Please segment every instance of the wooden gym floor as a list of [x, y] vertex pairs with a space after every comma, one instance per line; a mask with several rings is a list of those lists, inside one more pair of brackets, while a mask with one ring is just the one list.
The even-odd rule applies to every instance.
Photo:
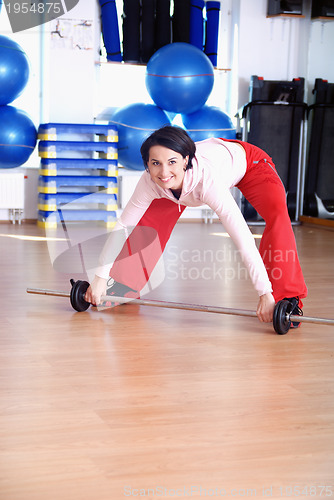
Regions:
[[[128, 305], [102, 311], [91, 309], [83, 313], [73, 311], [67, 299], [26, 294], [26, 287], [46, 288], [69, 291], [69, 275], [52, 268], [44, 231], [31, 224], [16, 225], [0, 224], [1, 261], [0, 442], [0, 499], [5, 500], [120, 500], [124, 498], [293, 498], [320, 498], [334, 496], [334, 329], [330, 326], [306, 324], [284, 336], [275, 335], [271, 325], [259, 324], [258, 319]], [[150, 296], [163, 300], [256, 309], [257, 297], [220, 224], [178, 223], [165, 253], [166, 279]], [[304, 314], [334, 318], [334, 232], [325, 228], [304, 225], [295, 227], [301, 262], [309, 289], [309, 296], [305, 301]], [[260, 236], [262, 228], [252, 230]]]

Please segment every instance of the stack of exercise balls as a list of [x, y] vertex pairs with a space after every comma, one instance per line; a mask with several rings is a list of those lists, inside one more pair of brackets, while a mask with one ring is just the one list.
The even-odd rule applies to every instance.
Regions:
[[145, 82], [147, 90], [154, 104], [135, 103], [118, 109], [110, 116], [110, 121], [118, 126], [119, 139], [118, 152], [119, 162], [126, 168], [140, 170], [144, 169], [140, 153], [140, 147], [143, 141], [156, 129], [169, 124], [174, 120], [176, 115], [180, 115], [184, 127], [194, 141], [198, 141], [213, 137], [232, 139], [236, 138], [236, 130], [229, 116], [217, 107], [209, 106], [206, 103], [212, 91], [214, 83], [214, 68], [208, 57], [199, 49], [191, 44], [179, 42], [167, 45], [158, 50], [151, 58], [147, 64]]
[[29, 75], [29, 62], [27, 57], [20, 45], [7, 37], [0, 35], [0, 168], [15, 168], [25, 163], [28, 159], [35, 148], [37, 137], [37, 132], [34, 124], [27, 113], [13, 106], [8, 105], [18, 97], [23, 91], [28, 81]]

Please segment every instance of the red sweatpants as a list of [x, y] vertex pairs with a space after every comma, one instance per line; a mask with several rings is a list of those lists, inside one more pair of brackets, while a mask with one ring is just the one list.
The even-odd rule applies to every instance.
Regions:
[[273, 294], [276, 302], [286, 297], [298, 297], [303, 298], [307, 296], [307, 289], [302, 272], [297, 252], [295, 239], [287, 207], [285, 189], [272, 163], [265, 160], [261, 160], [249, 166], [244, 177], [237, 186], [245, 197], [265, 221], [265, 228], [262, 236], [259, 250], [273, 288]]
[[[276, 302], [284, 298], [298, 296], [303, 299], [307, 294], [307, 289], [303, 276], [298, 257], [295, 239], [287, 207], [285, 189], [277, 173], [270, 157], [260, 149], [247, 143], [241, 143], [246, 150], [247, 164], [247, 169], [243, 178], [237, 186], [245, 197], [257, 211], [266, 223], [259, 249], [273, 287], [273, 294]], [[115, 262], [110, 274], [117, 281], [139, 291], [145, 286], [154, 267], [161, 256], [173, 229], [177, 221], [186, 207], [181, 205], [181, 212], [178, 204], [166, 199], [156, 199], [151, 204], [129, 238], [121, 253]], [[149, 244], [145, 240], [145, 227], [153, 229], [155, 237], [151, 236]]]
[[176, 223], [186, 207], [175, 203], [167, 199], [155, 199], [148, 208], [143, 216], [131, 233], [114, 263], [109, 275], [118, 282], [123, 284], [137, 291], [141, 291], [148, 282], [151, 274], [158, 261], [161, 257], [174, 227]]

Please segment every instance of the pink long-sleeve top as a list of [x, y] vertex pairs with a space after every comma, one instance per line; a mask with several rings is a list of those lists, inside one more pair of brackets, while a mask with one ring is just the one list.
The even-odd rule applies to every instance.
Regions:
[[[245, 174], [246, 170], [246, 154], [244, 148], [238, 143], [228, 142], [221, 139], [211, 138], [196, 143], [196, 154], [192, 162], [193, 168], [185, 171], [181, 195], [178, 200], [169, 189], [165, 189], [157, 185], [151, 178], [149, 172], [144, 171], [128, 203], [122, 213], [105, 245], [100, 257], [100, 267], [95, 271], [96, 275], [107, 279], [112, 265], [124, 243], [124, 238], [128, 235], [127, 228], [133, 228], [138, 223], [153, 200], [159, 198], [166, 198], [177, 204], [193, 207], [208, 205], [217, 215], [239, 251], [248, 271], [254, 287], [260, 296], [273, 290], [262, 259], [256, 246], [255, 241], [244, 218], [231, 193], [231, 189], [238, 184]], [[118, 237], [121, 233], [124, 237]]]

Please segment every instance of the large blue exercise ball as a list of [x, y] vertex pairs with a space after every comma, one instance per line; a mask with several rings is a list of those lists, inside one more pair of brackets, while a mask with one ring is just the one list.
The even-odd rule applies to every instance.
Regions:
[[230, 139], [236, 139], [236, 129], [230, 117], [219, 108], [214, 106], [209, 106], [205, 105], [199, 110], [190, 114], [183, 114], [181, 118], [184, 126], [190, 136], [195, 142], [198, 141], [204, 140], [211, 137]]
[[214, 69], [212, 64], [208, 57], [198, 48], [190, 44], [179, 42], [166, 45], [159, 49], [150, 59], [147, 65], [145, 80], [146, 87], [150, 96], [157, 106], [167, 111], [178, 113], [191, 113], [201, 108], [206, 102], [212, 91], [214, 83]]
[[21, 46], [7, 37], [0, 35], [0, 105], [5, 105], [10, 103], [16, 99], [23, 91], [28, 81], [30, 72], [29, 61]]
[[113, 113], [110, 119], [110, 123], [116, 124], [118, 131], [118, 159], [120, 164], [127, 168], [137, 170], [144, 170], [144, 167], [140, 152], [140, 148], [145, 139], [153, 132], [162, 126], [170, 124], [170, 120], [165, 112], [154, 104], [134, 103], [118, 109]]
[[23, 164], [28, 160], [36, 145], [37, 135], [37, 131], [34, 124], [27, 113], [12, 106], [0, 106], [0, 168], [14, 168]]

